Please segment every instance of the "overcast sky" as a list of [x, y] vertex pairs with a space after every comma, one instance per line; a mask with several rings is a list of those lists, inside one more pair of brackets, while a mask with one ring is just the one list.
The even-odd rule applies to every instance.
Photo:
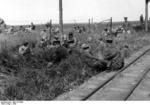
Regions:
[[[114, 21], [119, 21], [123, 20], [124, 15], [125, 16], [129, 17], [129, 20], [138, 20], [140, 14], [144, 14], [145, 6], [145, 0], [63, 0], [64, 16], [64, 22], [74, 22], [76, 19], [76, 22], [87, 22], [88, 18], [92, 18], [92, 16], [95, 22], [96, 22], [112, 17]], [[52, 18], [53, 22], [58, 23], [59, 12], [58, 11], [58, 1], [60, 0], [0, 0], [0, 17], [4, 19], [7, 25], [8, 24], [14, 25], [19, 24], [30, 24], [31, 21], [38, 24], [39, 23], [44, 23], [50, 20]]]

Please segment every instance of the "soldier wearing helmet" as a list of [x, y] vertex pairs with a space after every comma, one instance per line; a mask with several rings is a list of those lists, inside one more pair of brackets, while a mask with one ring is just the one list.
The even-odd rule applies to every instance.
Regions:
[[67, 44], [68, 42], [69, 47], [74, 47], [76, 44], [76, 38], [74, 36], [73, 32], [69, 32], [68, 37]]
[[107, 62], [105, 60], [99, 59], [93, 56], [92, 52], [91, 54], [90, 46], [87, 44], [82, 44], [81, 46], [82, 50], [83, 54], [82, 52], [83, 55], [81, 56], [85, 57], [83, 59], [86, 64], [90, 67], [97, 70], [98, 71], [102, 71], [106, 70], [107, 64]]
[[124, 65], [124, 57], [123, 57], [121, 52], [114, 43], [113, 39], [109, 37], [108, 39], [107, 37], [105, 44], [106, 42], [106, 45], [103, 49], [102, 53], [104, 60], [108, 61], [107, 62], [107, 67], [111, 70], [117, 70], [121, 69]]
[[91, 56], [92, 54], [90, 51], [90, 46], [87, 44], [82, 44], [81, 47], [85, 54], [88, 54], [86, 55]]
[[31, 30], [35, 30], [36, 26], [32, 23], [34, 22], [31, 22], [31, 27], [30, 25], [31, 29]]
[[28, 58], [31, 53], [31, 51], [30, 46], [28, 42], [25, 42], [24, 44], [19, 47], [19, 54], [27, 57]]
[[58, 36], [56, 35], [55, 34], [54, 39], [52, 42], [53, 46], [55, 47], [59, 47], [61, 44], [61, 42]]

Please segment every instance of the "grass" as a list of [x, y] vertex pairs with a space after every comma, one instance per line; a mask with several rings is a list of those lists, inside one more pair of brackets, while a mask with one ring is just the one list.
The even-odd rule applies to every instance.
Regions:
[[[6, 82], [0, 95], [0, 100], [52, 100], [56, 97], [63, 93], [71, 90], [80, 85], [93, 76], [101, 72], [89, 67], [84, 61], [86, 59], [81, 55], [85, 55], [76, 49], [69, 55], [66, 48], [61, 47], [57, 49], [45, 49], [37, 48], [33, 49], [34, 55], [30, 55], [27, 57], [20, 56], [17, 52], [18, 46], [22, 44], [23, 42], [28, 41], [32, 43], [36, 43], [39, 37], [39, 33], [35, 32], [29, 33], [24, 33], [20, 32], [15, 34], [13, 36], [1, 34], [1, 38], [2, 37], [0, 41], [1, 45], [0, 56], [0, 73], [6, 76], [1, 80]], [[129, 46], [126, 53], [129, 54], [124, 54], [127, 59], [131, 54], [145, 46], [150, 44], [149, 38], [148, 34], [142, 33], [134, 33], [131, 35], [119, 35], [121, 36], [119, 41], [117, 41], [120, 49], [126, 44]], [[78, 40], [83, 43], [88, 43], [91, 47], [91, 51], [97, 58], [100, 51], [100, 47], [98, 39], [101, 35], [97, 33], [85, 33], [83, 34], [75, 34]], [[46, 67], [49, 62], [55, 63], [50, 67]], [[89, 37], [93, 37], [91, 41], [85, 40]], [[126, 38], [123, 37], [126, 36]]]
[[[26, 68], [21, 67], [14, 76], [18, 78], [18, 81], [15, 82], [15, 84], [8, 85], [5, 90], [3, 96], [4, 96], [9, 100], [51, 100], [55, 98], [57, 96], [67, 91], [68, 91], [74, 87], [79, 85], [89, 78], [90, 77], [96, 74], [96, 71], [94, 72], [84, 64], [83, 64], [82, 60], [84, 60], [79, 57], [78, 53], [73, 53], [73, 54], [69, 56], [65, 59], [54, 65], [50, 68], [36, 69], [25, 67]], [[61, 52], [63, 51], [61, 48]], [[86, 71], [84, 70], [82, 69], [86, 69]]]

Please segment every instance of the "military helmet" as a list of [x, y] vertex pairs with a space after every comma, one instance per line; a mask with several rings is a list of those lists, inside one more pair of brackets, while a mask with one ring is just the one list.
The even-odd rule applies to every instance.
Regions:
[[73, 32], [69, 32], [68, 36], [69, 34], [69, 36], [73, 36]]
[[90, 48], [89, 45], [85, 44], [83, 44], [82, 43], [81, 48], [85, 50], [85, 49], [89, 49]]
[[22, 45], [26, 46], [30, 43], [26, 42]]
[[113, 43], [113, 39], [109, 37], [106, 38], [106, 43]]

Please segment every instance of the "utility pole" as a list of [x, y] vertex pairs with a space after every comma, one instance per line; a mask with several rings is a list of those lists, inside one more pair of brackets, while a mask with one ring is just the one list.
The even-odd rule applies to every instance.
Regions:
[[94, 29], [93, 22], [94, 24], [93, 20], [93, 16], [91, 19], [91, 23], [92, 31], [93, 31]]
[[89, 34], [91, 31], [91, 22], [89, 18], [88, 22], [89, 20], [89, 27], [88, 25], [89, 29]]
[[52, 20], [50, 20], [50, 25], [49, 29], [50, 39], [49, 38], [50, 42], [51, 44], [52, 35], [52, 31], [51, 33], [52, 29]]
[[110, 19], [110, 31], [112, 34], [112, 16]]
[[148, 32], [148, 3], [150, 0], [145, 0], [145, 31]]
[[61, 37], [63, 36], [63, 5], [62, 0], [59, 0], [59, 26]]

